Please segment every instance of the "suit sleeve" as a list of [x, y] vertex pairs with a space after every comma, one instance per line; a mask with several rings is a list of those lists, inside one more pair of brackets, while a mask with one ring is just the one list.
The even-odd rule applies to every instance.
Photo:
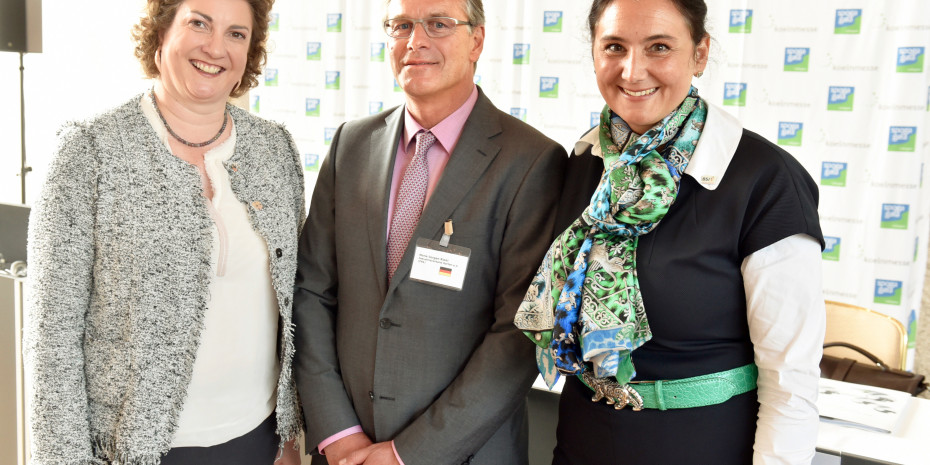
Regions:
[[294, 373], [305, 417], [306, 431], [306, 449], [312, 451], [326, 438], [360, 423], [343, 385], [336, 349], [336, 324], [338, 309], [338, 268], [335, 245], [335, 160], [339, 151], [339, 140], [343, 127], [339, 127], [333, 139], [328, 156], [322, 163], [311, 199], [310, 209], [299, 240], [298, 261], [293, 313], [295, 328], [295, 348]]
[[41, 194], [31, 213], [28, 238], [30, 292], [28, 298], [23, 341], [23, 352], [26, 375], [33, 387], [29, 402], [31, 406], [32, 462], [37, 465], [64, 464], [94, 464], [102, 462], [94, 458], [90, 428], [85, 372], [84, 341], [85, 321], [93, 285], [95, 196], [97, 164], [92, 137], [80, 126], [69, 126], [62, 130], [58, 152], [51, 166]]
[[280, 127], [281, 135], [287, 146], [286, 150], [290, 157], [290, 161], [291, 165], [294, 169], [294, 179], [293, 184], [297, 187], [291, 192], [294, 196], [293, 203], [295, 207], [295, 217], [298, 221], [297, 226], [297, 231], [301, 231], [303, 225], [305, 220], [305, 204], [304, 173], [303, 162], [295, 142], [290, 132], [284, 126]]
[[536, 375], [533, 346], [513, 324], [515, 314], [526, 292], [531, 276], [535, 272], [551, 241], [554, 224], [553, 212], [557, 202], [567, 155], [561, 146], [551, 143], [536, 154], [536, 160], [524, 175], [509, 211], [506, 228], [500, 246], [500, 263], [493, 306], [494, 320], [483, 341], [473, 353], [462, 372], [431, 406], [394, 439], [397, 452], [407, 465], [430, 465], [440, 463], [461, 462], [483, 446], [509, 416], [522, 405]]

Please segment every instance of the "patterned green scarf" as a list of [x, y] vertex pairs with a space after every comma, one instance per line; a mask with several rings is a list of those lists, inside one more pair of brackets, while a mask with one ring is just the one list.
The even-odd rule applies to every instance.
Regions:
[[680, 106], [641, 136], [636, 136], [625, 122], [605, 105], [599, 127], [599, 139], [605, 167], [605, 171], [589, 205], [578, 219], [552, 243], [515, 317], [515, 324], [537, 343], [537, 361], [540, 372], [551, 388], [561, 373], [578, 375], [592, 368], [597, 378], [615, 377], [622, 386], [636, 375], [630, 353], [652, 337], [642, 300], [636, 270], [636, 249], [639, 236], [651, 232], [665, 215], [677, 197], [680, 178], [690, 159], [702, 131], [707, 112], [706, 104], [693, 88]]

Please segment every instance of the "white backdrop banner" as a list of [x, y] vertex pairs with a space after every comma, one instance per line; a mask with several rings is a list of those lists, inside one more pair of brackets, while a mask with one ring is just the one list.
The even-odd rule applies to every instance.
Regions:
[[[828, 245], [823, 253], [825, 298], [871, 308], [900, 320], [909, 334], [909, 367], [913, 362], [913, 350], [927, 258], [930, 201], [924, 175], [930, 153], [930, 73], [924, 60], [930, 45], [930, 3], [925, 0], [708, 0], [708, 29], [712, 36], [711, 62], [703, 77], [694, 81], [702, 96], [735, 115], [747, 126], [796, 156], [819, 184], [821, 225]], [[259, 115], [285, 123], [294, 135], [306, 163], [308, 199], [318, 170], [335, 130], [342, 122], [395, 107], [404, 101], [390, 68], [386, 36], [381, 27], [385, 9], [381, 0], [360, 1], [276, 0], [270, 38], [270, 56], [262, 84], [251, 92], [251, 109]], [[589, 3], [559, 0], [486, 0], [486, 39], [475, 80], [498, 107], [529, 123], [571, 150], [578, 136], [594, 125], [604, 103], [595, 84], [586, 16]]]

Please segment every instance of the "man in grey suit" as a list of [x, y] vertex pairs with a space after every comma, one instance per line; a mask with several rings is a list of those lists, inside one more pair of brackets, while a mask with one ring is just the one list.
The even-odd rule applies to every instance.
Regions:
[[301, 236], [294, 313], [296, 328], [295, 375], [307, 423], [307, 447], [318, 452], [313, 464], [402, 464], [406, 465], [475, 464], [516, 465], [527, 463], [526, 395], [536, 374], [533, 345], [513, 326], [513, 317], [553, 236], [553, 209], [562, 186], [562, 168], [567, 156], [562, 147], [529, 126], [494, 107], [474, 83], [474, 70], [484, 44], [484, 16], [481, 0], [393, 0], [388, 3], [385, 29], [390, 37], [391, 66], [407, 100], [403, 106], [342, 125], [336, 132], [314, 189], [308, 220]]

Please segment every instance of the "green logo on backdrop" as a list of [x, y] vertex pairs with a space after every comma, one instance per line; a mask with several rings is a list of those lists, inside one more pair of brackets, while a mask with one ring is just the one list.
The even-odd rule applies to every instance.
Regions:
[[905, 204], [882, 204], [881, 223], [880, 227], [883, 229], [889, 229], [904, 230], [908, 229], [909, 211], [909, 205]]
[[270, 18], [268, 30], [271, 31], [279, 31], [279, 25], [280, 27], [279, 18], [279, 14], [275, 13], [271, 13]]
[[749, 9], [745, 10], [735, 10], [730, 10], [729, 31], [730, 33], [751, 34], [753, 18], [753, 10]]
[[847, 163], [843, 162], [834, 162], [826, 161], [822, 163], [821, 185], [837, 187], [846, 187], [847, 171]]
[[277, 69], [265, 68], [265, 86], [278, 86], [279, 78], [279, 74]]
[[829, 261], [840, 261], [841, 245], [840, 238], [836, 237], [824, 237], [825, 243], [825, 247], [822, 253], [822, 259]]
[[889, 134], [888, 151], [897, 152], [914, 152], [916, 149], [916, 126], [892, 126], [889, 130]]
[[876, 279], [875, 283], [874, 302], [877, 303], [892, 305], [900, 305], [902, 294], [903, 282], [894, 280], [880, 279]]
[[785, 49], [784, 71], [789, 72], [806, 72], [809, 70], [810, 52], [810, 48], [806, 47], [789, 47]]
[[514, 44], [513, 57], [513, 64], [517, 65], [530, 64], [530, 44]]
[[325, 89], [339, 90], [340, 88], [341, 77], [339, 71], [326, 71], [325, 76]]
[[739, 106], [741, 107], [746, 106], [746, 95], [747, 83], [738, 83], [728, 82], [725, 83], [723, 104], [726, 106]]
[[320, 99], [311, 98], [307, 98], [305, 106], [305, 116], [315, 117], [319, 117], [321, 115], [321, 111]]
[[899, 288], [890, 295], [886, 296], [875, 296], [874, 301], [875, 303], [891, 305], [900, 305], [901, 301], [901, 296], [902, 290]]
[[336, 13], [334, 14], [327, 14], [327, 32], [342, 32], [342, 13]]
[[803, 127], [803, 123], [795, 122], [779, 122], [778, 143], [779, 145], [788, 146], [802, 146]]
[[908, 348], [912, 349], [916, 348], [917, 320], [916, 317], [916, 312], [912, 310], [909, 316], [907, 332], [908, 336]]
[[913, 46], [909, 47], [899, 47], [898, 52], [897, 65], [896, 69], [898, 73], [922, 73], [924, 68], [925, 47], [921, 46]]
[[307, 42], [307, 54], [306, 59], [309, 61], [321, 61], [322, 57], [322, 52], [321, 54], [322, 47], [320, 42]]
[[563, 11], [544, 11], [543, 26], [543, 32], [562, 32], [563, 15]]
[[836, 12], [836, 16], [834, 34], [859, 34], [861, 29], [862, 15], [862, 9], [838, 9]]
[[558, 98], [559, 77], [540, 77], [540, 88], [539, 97], [544, 98]]
[[853, 111], [855, 94], [855, 88], [851, 86], [829, 86], [827, 111]]

